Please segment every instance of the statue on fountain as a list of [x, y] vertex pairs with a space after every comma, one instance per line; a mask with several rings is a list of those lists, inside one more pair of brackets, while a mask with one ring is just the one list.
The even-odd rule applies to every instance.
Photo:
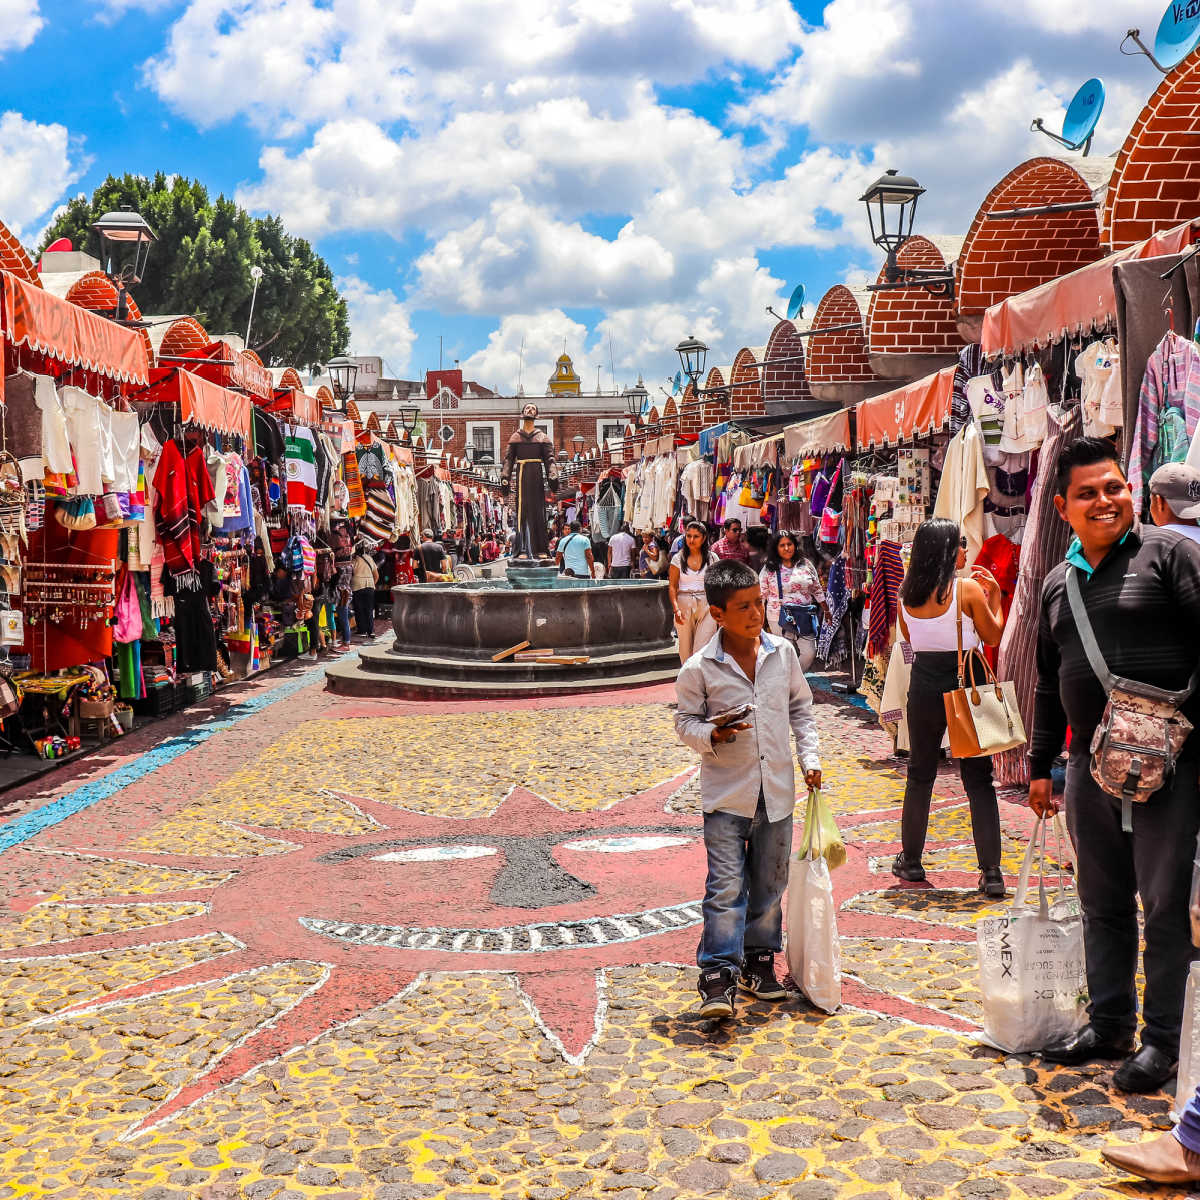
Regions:
[[558, 482], [552, 442], [534, 423], [539, 411], [534, 403], [523, 406], [521, 424], [508, 440], [501, 482], [515, 497], [516, 557], [549, 563], [549, 545], [546, 510], [546, 494], [549, 486]]

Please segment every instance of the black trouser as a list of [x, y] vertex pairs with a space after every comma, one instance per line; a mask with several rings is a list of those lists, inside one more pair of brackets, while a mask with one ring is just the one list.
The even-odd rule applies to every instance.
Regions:
[[1088, 755], [1082, 753], [1069, 759], [1065, 794], [1068, 825], [1078, 856], [1078, 889], [1083, 913], [1090, 1019], [1097, 1032], [1115, 1040], [1134, 1034], [1137, 1023], [1135, 980], [1139, 941], [1136, 898], [1140, 894], [1144, 919], [1144, 1041], [1174, 1058], [1178, 1052], [1183, 1004], [1189, 966], [1196, 954], [1191, 942], [1188, 909], [1192, 865], [1200, 821], [1196, 762], [1179, 762], [1170, 783], [1146, 802], [1132, 804], [1132, 834], [1122, 832], [1122, 801], [1101, 790], [1091, 777]]
[[611, 578], [620, 579], [626, 579], [631, 577], [631, 566], [614, 566], [611, 571]]
[[[947, 727], [943, 695], [957, 687], [957, 653], [951, 652], [917, 652], [914, 657], [907, 703], [907, 719], [910, 749], [901, 825], [903, 850], [906, 860], [920, 861], [925, 844], [932, 793], [937, 774], [940, 746]], [[1001, 850], [998, 804], [992, 779], [991, 757], [958, 759], [960, 775], [969, 801], [974, 842], [980, 869], [999, 867]]]
[[361, 635], [372, 635], [374, 631], [374, 619], [375, 587], [371, 586], [358, 589], [352, 593], [352, 604], [357, 632]]

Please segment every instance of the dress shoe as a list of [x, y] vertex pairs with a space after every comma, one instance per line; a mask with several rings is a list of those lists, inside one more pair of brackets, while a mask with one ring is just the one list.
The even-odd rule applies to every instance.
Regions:
[[1185, 1148], [1170, 1131], [1156, 1138], [1136, 1144], [1119, 1144], [1106, 1147], [1101, 1152], [1105, 1161], [1122, 1170], [1152, 1182], [1168, 1184], [1179, 1184], [1200, 1181], [1200, 1155]]
[[1177, 1071], [1177, 1057], [1151, 1045], [1143, 1044], [1141, 1048], [1124, 1063], [1114, 1074], [1113, 1083], [1117, 1089], [1130, 1093], [1146, 1093], [1158, 1091]]
[[1002, 873], [998, 867], [982, 869], [977, 889], [979, 893], [990, 899], [1003, 899], [1006, 895], [1006, 888]]
[[1073, 1034], [1050, 1043], [1041, 1052], [1044, 1060], [1063, 1065], [1075, 1065], [1094, 1059], [1110, 1059], [1123, 1058], [1130, 1054], [1133, 1048], [1133, 1037], [1119, 1038], [1115, 1041], [1106, 1039], [1089, 1024]]
[[902, 852], [895, 857], [890, 872], [898, 879], [908, 882], [924, 882], [926, 878], [926, 873], [919, 859], [914, 861], [907, 858]]

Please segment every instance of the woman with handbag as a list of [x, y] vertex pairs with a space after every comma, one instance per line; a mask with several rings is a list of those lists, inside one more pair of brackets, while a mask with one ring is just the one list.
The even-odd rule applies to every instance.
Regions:
[[800, 536], [790, 530], [780, 530], [770, 540], [764, 565], [760, 573], [760, 586], [770, 632], [793, 641], [802, 670], [808, 671], [816, 657], [816, 638], [818, 630], [818, 611], [823, 611], [826, 619], [832, 618], [817, 568], [809, 558], [802, 553]]
[[[942, 740], [948, 728], [943, 696], [959, 686], [959, 648], [961, 644], [967, 677], [983, 679], [986, 664], [979, 650], [982, 644], [998, 645], [1004, 632], [1000, 589], [988, 572], [980, 571], [977, 578], [958, 580], [955, 574], [965, 561], [966, 541], [956, 523], [941, 517], [923, 522], [915, 533], [908, 569], [900, 588], [899, 631], [914, 653], [907, 705], [910, 751], [901, 825], [903, 850], [894, 860], [891, 873], [903, 881], [924, 882], [925, 872], [921, 862]], [[981, 875], [977, 889], [988, 898], [1003, 898], [1006, 893], [1000, 865], [1001, 847], [999, 818], [990, 757], [985, 755], [958, 759], [960, 775], [969, 801], [973, 836]]]

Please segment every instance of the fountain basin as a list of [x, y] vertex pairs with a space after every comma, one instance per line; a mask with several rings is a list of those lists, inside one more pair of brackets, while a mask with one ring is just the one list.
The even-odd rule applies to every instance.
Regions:
[[[406, 698], [446, 698], [559, 695], [674, 681], [679, 666], [667, 583], [659, 580], [594, 580], [557, 576], [553, 579], [480, 580], [399, 586], [392, 589], [393, 648], [364, 648], [357, 662], [334, 664], [326, 670], [329, 690], [344, 694]], [[521, 643], [559, 655], [588, 657], [586, 664], [542, 664], [505, 660], [493, 663], [493, 656]]]

